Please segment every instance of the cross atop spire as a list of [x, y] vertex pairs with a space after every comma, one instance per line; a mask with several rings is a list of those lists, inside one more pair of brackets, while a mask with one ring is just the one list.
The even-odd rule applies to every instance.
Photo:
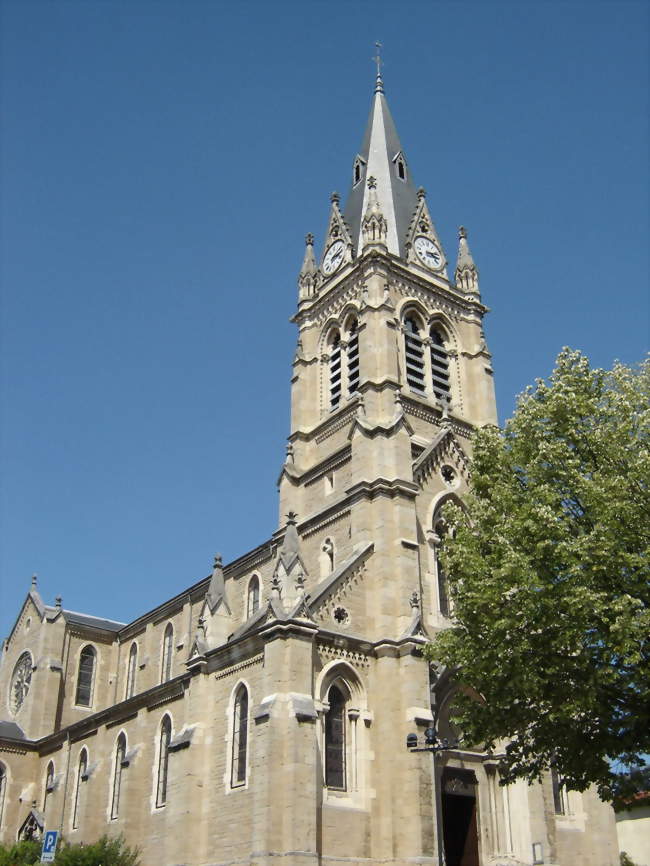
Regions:
[[381, 68], [383, 64], [383, 60], [381, 56], [382, 43], [375, 41], [376, 53], [372, 59], [376, 63], [377, 71], [376, 78], [375, 93], [383, 93], [383, 82], [381, 72]]

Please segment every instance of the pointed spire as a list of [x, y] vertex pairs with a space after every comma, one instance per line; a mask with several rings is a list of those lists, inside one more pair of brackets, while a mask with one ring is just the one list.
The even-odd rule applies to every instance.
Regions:
[[219, 602], [222, 602], [227, 610], [230, 611], [226, 596], [225, 587], [225, 581], [223, 571], [221, 554], [217, 553], [214, 557], [213, 571], [207, 593], [206, 598], [210, 611], [213, 612]]
[[478, 270], [474, 262], [467, 240], [467, 231], [462, 225], [459, 229], [459, 247], [455, 278], [457, 286], [468, 293], [475, 294], [479, 294]]
[[386, 247], [386, 243], [387, 225], [380, 206], [377, 194], [377, 186], [376, 179], [371, 176], [367, 182], [368, 192], [367, 205], [362, 225], [363, 245], [363, 249], [379, 246]]
[[306, 246], [304, 259], [298, 280], [299, 296], [300, 300], [311, 297], [316, 293], [318, 286], [318, 268], [314, 253], [314, 234], [308, 233], [305, 239]]
[[291, 511], [287, 515], [287, 523], [284, 536], [271, 582], [271, 589], [272, 597], [279, 598], [286, 611], [290, 609], [304, 592], [305, 580], [307, 573], [300, 556], [300, 540], [296, 525], [297, 515]]
[[299, 551], [299, 538], [296, 525], [297, 519], [297, 514], [291, 510], [287, 515], [287, 525], [283, 542], [280, 552], [280, 558], [288, 572], [298, 555]]
[[380, 60], [375, 59], [379, 63], [372, 105], [366, 130], [361, 148], [354, 161], [352, 185], [345, 208], [345, 220], [350, 229], [355, 252], [359, 253], [363, 245], [362, 221], [368, 207], [369, 191], [365, 181], [372, 176], [376, 179], [376, 194], [381, 204], [386, 224], [386, 245], [389, 252], [404, 257], [407, 231], [417, 203], [417, 197], [410, 173], [386, 99], [381, 75]]

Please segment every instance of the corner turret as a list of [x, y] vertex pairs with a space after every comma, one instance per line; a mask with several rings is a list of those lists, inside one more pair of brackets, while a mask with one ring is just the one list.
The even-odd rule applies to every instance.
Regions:
[[459, 226], [459, 247], [457, 263], [455, 271], [455, 279], [457, 287], [468, 294], [480, 295], [479, 286], [479, 273], [472, 256], [467, 239], [467, 232], [464, 226]]

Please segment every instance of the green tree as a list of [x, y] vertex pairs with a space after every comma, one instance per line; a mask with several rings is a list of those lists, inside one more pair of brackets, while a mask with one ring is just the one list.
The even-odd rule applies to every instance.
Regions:
[[41, 843], [36, 841], [21, 841], [8, 847], [0, 845], [0, 866], [31, 866], [40, 860], [41, 848]]
[[103, 835], [97, 842], [87, 845], [73, 844], [68, 846], [65, 842], [57, 852], [54, 866], [139, 866], [139, 853], [137, 849], [132, 849], [125, 844], [123, 837], [110, 838]]
[[649, 636], [650, 462], [650, 359], [633, 369], [617, 363], [611, 371], [592, 369], [582, 353], [562, 350], [549, 381], [539, 380], [520, 397], [515, 413], [502, 430], [491, 427], [480, 430], [474, 436], [471, 489], [465, 512], [451, 504], [443, 512], [449, 527], [442, 554], [453, 603], [454, 624], [428, 647], [428, 657], [455, 670], [457, 681], [482, 696], [480, 702], [460, 693], [456, 720], [471, 742], [481, 742], [500, 755], [503, 782], [523, 778], [533, 781], [553, 763], [569, 789], [582, 790], [594, 782], [603, 800], [613, 797], [618, 766], [639, 767], [650, 748]]

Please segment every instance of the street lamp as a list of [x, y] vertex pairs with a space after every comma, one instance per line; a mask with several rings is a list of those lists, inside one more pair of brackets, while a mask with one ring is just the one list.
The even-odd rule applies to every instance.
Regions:
[[417, 733], [407, 733], [406, 744], [407, 749], [411, 752], [438, 752], [457, 749], [459, 745], [458, 738], [450, 740], [447, 738], [438, 739], [434, 727], [428, 727], [424, 733], [424, 746], [419, 746], [419, 738]]

